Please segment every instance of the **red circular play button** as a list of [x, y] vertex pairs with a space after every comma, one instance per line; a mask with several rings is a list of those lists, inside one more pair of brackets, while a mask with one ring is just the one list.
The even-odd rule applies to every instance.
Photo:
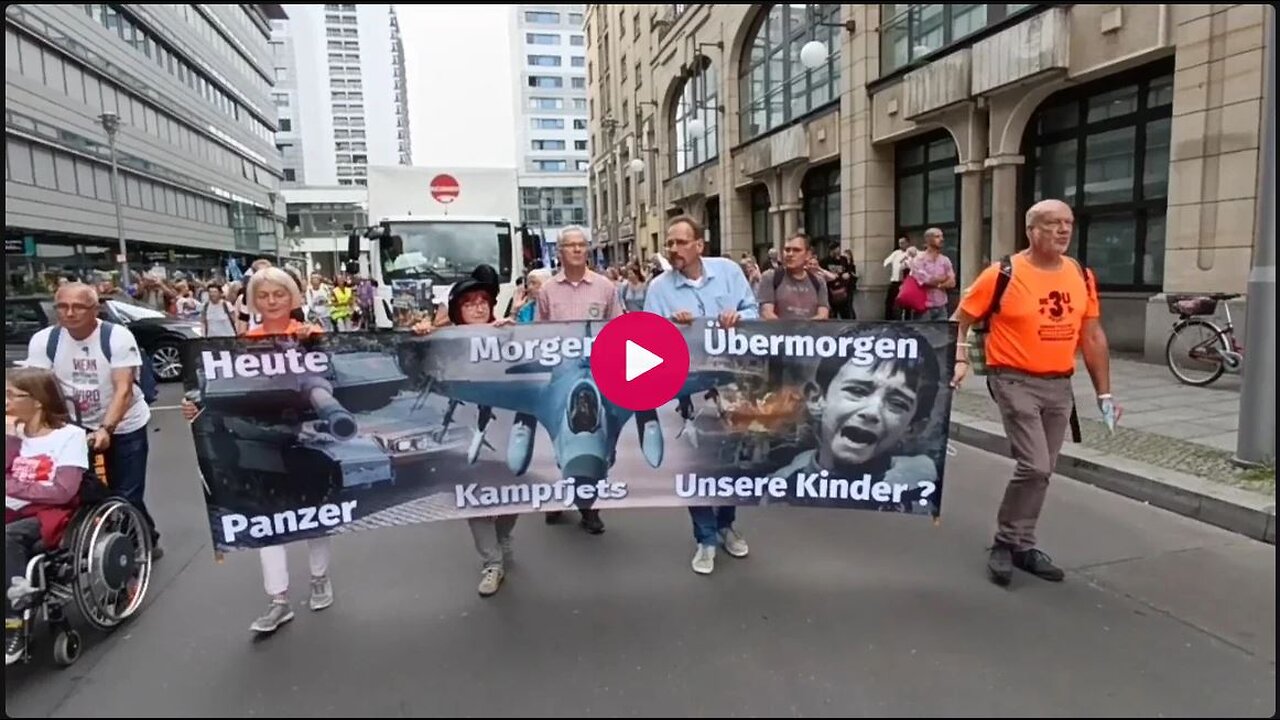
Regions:
[[623, 408], [634, 411], [654, 410], [672, 400], [684, 385], [689, 371], [690, 358], [687, 344], [680, 330], [668, 320], [652, 313], [635, 312], [623, 315], [607, 323], [593, 342], [591, 353], [591, 371], [597, 387], [608, 400]]

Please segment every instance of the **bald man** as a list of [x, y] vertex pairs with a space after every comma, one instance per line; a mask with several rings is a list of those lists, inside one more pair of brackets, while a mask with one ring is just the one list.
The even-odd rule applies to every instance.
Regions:
[[[1075, 406], [1071, 378], [1076, 366], [1077, 347], [1082, 353], [1104, 417], [1118, 418], [1119, 410], [1110, 392], [1108, 343], [1101, 324], [1095, 277], [1067, 254], [1075, 221], [1070, 207], [1059, 200], [1044, 200], [1028, 210], [1025, 220], [1029, 248], [985, 270], [967, 291], [953, 319], [959, 323], [959, 343], [953, 387], [960, 387], [969, 367], [967, 332], [979, 319], [988, 318], [986, 353], [989, 389], [1000, 410], [1016, 466], [997, 516], [997, 529], [987, 568], [994, 583], [1008, 585], [1014, 567], [1049, 581], [1060, 582], [1065, 575], [1036, 544], [1035, 530], [1048, 487]], [[1004, 291], [997, 299], [997, 287], [1003, 283]]]
[[113, 491], [130, 501], [143, 513], [151, 527], [153, 540], [158, 542], [158, 531], [144, 501], [147, 459], [149, 452], [147, 429], [150, 413], [137, 379], [143, 356], [132, 333], [124, 326], [105, 323], [98, 318], [99, 298], [93, 287], [77, 282], [62, 285], [54, 296], [58, 325], [38, 331], [29, 342], [27, 366], [52, 370], [79, 411], [79, 423], [90, 430], [91, 449], [104, 454], [108, 482]]

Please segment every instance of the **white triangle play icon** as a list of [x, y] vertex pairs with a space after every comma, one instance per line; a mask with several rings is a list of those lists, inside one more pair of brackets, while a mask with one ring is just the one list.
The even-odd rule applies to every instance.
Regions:
[[627, 340], [625, 346], [625, 380], [629, 382], [649, 371], [657, 367], [664, 362], [663, 358], [645, 349], [632, 341]]

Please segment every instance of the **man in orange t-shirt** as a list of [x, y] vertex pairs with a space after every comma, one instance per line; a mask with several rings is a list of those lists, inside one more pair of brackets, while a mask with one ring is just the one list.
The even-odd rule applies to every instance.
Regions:
[[[1070, 243], [1074, 220], [1071, 208], [1059, 200], [1043, 200], [1025, 214], [1029, 248], [1011, 257], [1011, 276], [996, 313], [990, 315], [986, 351], [989, 389], [1001, 412], [1016, 467], [999, 510], [995, 540], [987, 566], [994, 583], [1008, 585], [1014, 566], [1050, 581], [1061, 581], [1065, 574], [1036, 546], [1035, 529], [1074, 405], [1071, 379], [1077, 348], [1081, 349], [1103, 413], [1116, 410], [1110, 392], [1108, 341], [1101, 326], [1099, 304], [1092, 274], [1086, 274], [1074, 259], [1064, 256]], [[960, 386], [968, 370], [967, 331], [991, 309], [1000, 268], [995, 264], [984, 271], [967, 291], [953, 319], [959, 323], [959, 343], [953, 387]]]

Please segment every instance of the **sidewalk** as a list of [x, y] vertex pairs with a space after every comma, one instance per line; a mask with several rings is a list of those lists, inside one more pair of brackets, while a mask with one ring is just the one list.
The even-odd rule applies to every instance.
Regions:
[[[1086, 369], [1081, 362], [1073, 380], [1081, 420], [1083, 443], [1064, 443], [1057, 469], [1058, 473], [1273, 544], [1275, 529], [1275, 495], [1274, 471], [1243, 471], [1232, 463], [1237, 435], [1241, 377], [1227, 374], [1206, 389], [1180, 384], [1164, 366], [1113, 357], [1111, 364], [1112, 390], [1124, 411], [1115, 435], [1108, 433], [1093, 399], [1095, 395]], [[1008, 448], [998, 410], [986, 391], [985, 378], [971, 376], [952, 400], [951, 439], [1008, 456]]]

